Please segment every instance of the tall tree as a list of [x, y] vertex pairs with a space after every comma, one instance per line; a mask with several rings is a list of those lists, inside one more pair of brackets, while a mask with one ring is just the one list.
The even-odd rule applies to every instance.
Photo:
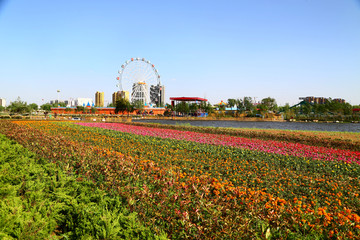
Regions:
[[277, 106], [276, 101], [274, 98], [268, 97], [266, 98], [265, 98], [261, 100], [261, 104], [265, 105], [266, 106], [268, 110], [273, 111], [277, 110]]
[[20, 97], [18, 97], [16, 101], [10, 103], [10, 104], [7, 109], [8, 109], [13, 113], [20, 113], [18, 114], [26, 113], [31, 111], [30, 107], [28, 106], [26, 102], [21, 101]]
[[189, 104], [185, 102], [181, 102], [177, 104], [176, 107], [176, 111], [184, 114], [188, 114], [190, 110], [189, 108]]
[[50, 112], [51, 110], [52, 105], [48, 103], [46, 103], [42, 105], [41, 104], [40, 109]]
[[227, 103], [228, 101], [228, 106], [231, 108], [235, 106], [237, 102], [237, 100], [235, 99], [228, 99]]
[[38, 110], [38, 105], [36, 103], [32, 103], [30, 104], [29, 105], [29, 106], [31, 110], [36, 110], [34, 111]]
[[124, 112], [128, 110], [129, 106], [130, 105], [131, 105], [129, 101], [124, 98], [120, 98], [120, 99], [116, 101], [115, 110], [115, 112], [116, 114], [120, 112], [120, 113], [124, 114]]
[[126, 110], [128, 113], [128, 117], [130, 114], [131, 113], [135, 110], [135, 106], [129, 102], [127, 100], [127, 105]]
[[252, 98], [250, 97], [244, 97], [243, 101], [243, 105], [245, 109], [245, 111], [248, 111], [252, 113], [254, 111], [255, 107], [252, 101]]
[[196, 111], [199, 109], [199, 105], [197, 103], [193, 103], [189, 105], [189, 111], [192, 113], [198, 112]]
[[236, 99], [236, 104], [235, 102], [237, 109], [237, 110], [239, 113], [244, 111], [244, 108], [243, 99]]
[[140, 100], [135, 100], [137, 101], [134, 101], [132, 105], [133, 105], [136, 110], [140, 110], [140, 111], [144, 109], [144, 102]]

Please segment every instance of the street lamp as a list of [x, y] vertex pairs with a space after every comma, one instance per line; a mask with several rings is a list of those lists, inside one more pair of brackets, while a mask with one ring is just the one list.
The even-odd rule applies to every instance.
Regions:
[[59, 100], [59, 96], [60, 90], [57, 90], [58, 95], [57, 93], [58, 97], [57, 101], [58, 99], [58, 107], [60, 107]]

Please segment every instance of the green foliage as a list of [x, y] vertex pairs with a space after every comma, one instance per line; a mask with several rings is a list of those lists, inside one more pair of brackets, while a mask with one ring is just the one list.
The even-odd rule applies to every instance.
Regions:
[[247, 111], [251, 113], [255, 110], [255, 106], [253, 105], [252, 98], [250, 97], [244, 97], [243, 101], [243, 105], [246, 112]]
[[27, 104], [26, 102], [21, 101], [20, 97], [18, 97], [16, 101], [10, 103], [10, 104], [7, 108], [10, 112], [15, 113], [20, 113], [18, 114], [26, 113], [31, 111], [31, 109]]
[[189, 104], [187, 102], [183, 101], [179, 103], [178, 103], [175, 108], [177, 110], [175, 111], [183, 114], [188, 114], [190, 111]]
[[227, 103], [228, 101], [228, 106], [231, 108], [235, 106], [236, 104], [236, 99], [228, 99]]
[[128, 211], [123, 205], [124, 200], [118, 196], [112, 196], [98, 189], [94, 183], [88, 181], [84, 181], [81, 177], [69, 176], [63, 173], [56, 165], [38, 157], [14, 142], [7, 139], [0, 134], [0, 239], [7, 239], [125, 239], [154, 239], [159, 238], [139, 223], [136, 213]]
[[198, 108], [199, 110], [199, 105], [197, 103], [193, 103], [189, 105], [189, 111], [193, 113], [197, 112]]
[[40, 109], [50, 112], [51, 110], [52, 105], [48, 103], [42, 105], [41, 104]]
[[85, 107], [83, 106], [77, 106], [75, 112], [84, 112], [85, 111]]
[[116, 101], [115, 112], [116, 114], [120, 112], [121, 113], [123, 114], [126, 110], [127, 111], [132, 110], [133, 108], [130, 102], [124, 98], [120, 98], [120, 99]]
[[92, 114], [95, 114], [97, 112], [97, 108], [93, 107], [92, 106], [90, 110]]
[[134, 100], [133, 105], [136, 110], [143, 110], [144, 109], [144, 105], [143, 101], [139, 100], [135, 101]]
[[34, 103], [30, 103], [32, 104], [29, 104], [30, 109], [33, 110], [38, 110], [38, 105]]
[[209, 114], [214, 112], [214, 110], [210, 103], [208, 102], [203, 101], [199, 104], [201, 105], [199, 106], [204, 112], [209, 113]]
[[261, 100], [261, 104], [264, 105], [267, 110], [273, 111], [277, 110], [277, 106], [276, 101], [274, 98], [268, 97], [266, 98], [265, 98]]

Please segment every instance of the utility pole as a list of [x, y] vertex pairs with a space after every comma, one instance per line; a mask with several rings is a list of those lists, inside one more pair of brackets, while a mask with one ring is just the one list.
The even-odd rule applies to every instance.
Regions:
[[57, 95], [58, 99], [57, 98], [58, 101], [58, 107], [60, 107], [59, 100], [59, 96], [60, 90], [57, 90], [58, 95], [57, 93], [58, 97]]

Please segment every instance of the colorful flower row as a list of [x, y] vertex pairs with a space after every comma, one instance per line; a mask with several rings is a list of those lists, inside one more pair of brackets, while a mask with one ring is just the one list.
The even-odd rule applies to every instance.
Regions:
[[321, 147], [310, 146], [302, 144], [265, 140], [243, 138], [226, 135], [211, 134], [167, 129], [163, 129], [115, 123], [78, 123], [79, 125], [92, 127], [96, 127], [108, 129], [140, 135], [190, 141], [201, 143], [226, 146], [236, 147], [245, 149], [261, 151], [269, 153], [274, 153], [284, 155], [291, 155], [293, 156], [311, 158], [316, 160], [343, 161], [349, 163], [355, 163], [360, 164], [360, 152], [359, 152]]
[[273, 140], [300, 143], [313, 146], [326, 147], [347, 150], [360, 151], [360, 132], [336, 132], [314, 131], [304, 131], [272, 129], [237, 128], [227, 128], [201, 127], [182, 125], [169, 125], [153, 123], [135, 122], [131, 122], [132, 125], [148, 127], [161, 128], [204, 133], [208, 133], [250, 138], [254, 138], [266, 140]]

